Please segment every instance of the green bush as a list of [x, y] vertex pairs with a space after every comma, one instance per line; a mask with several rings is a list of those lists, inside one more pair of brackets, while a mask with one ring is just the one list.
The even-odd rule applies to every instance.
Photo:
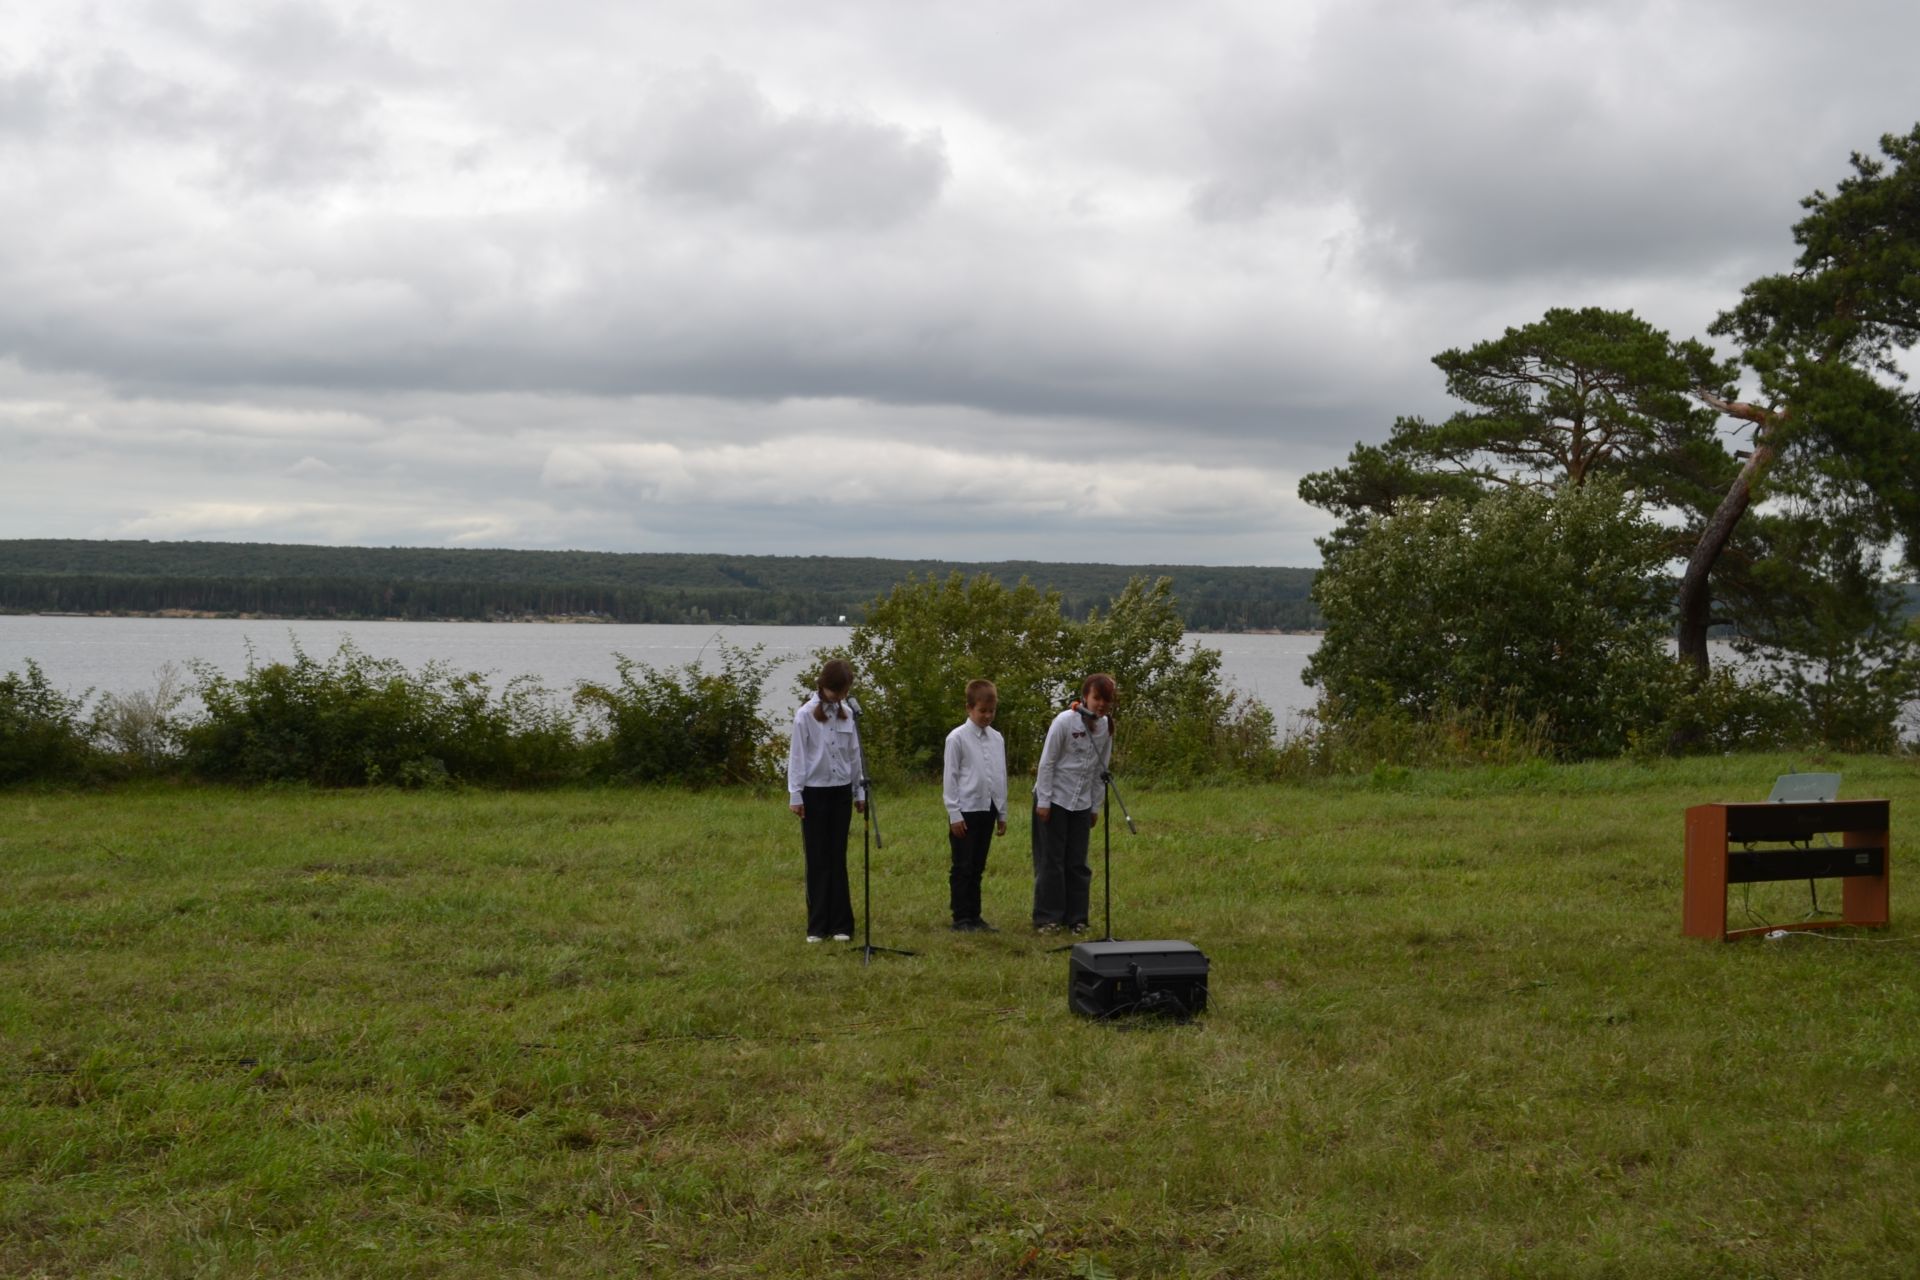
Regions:
[[[1350, 709], [1323, 701], [1285, 734], [1277, 752], [1276, 773], [1289, 777], [1367, 774], [1383, 768], [1442, 768], [1514, 765], [1552, 761], [1556, 753], [1549, 720], [1540, 712], [1527, 718], [1510, 705], [1489, 707], [1442, 705], [1418, 712], [1398, 707]], [[1657, 709], [1627, 735], [1626, 754], [1642, 758], [1668, 754], [1676, 732], [1685, 732], [1695, 751], [1707, 754], [1813, 745], [1790, 698], [1764, 684], [1719, 667], [1705, 681], [1696, 681], [1689, 670], [1671, 663], [1649, 677]]]
[[1418, 713], [1395, 707], [1350, 710], [1324, 701], [1288, 734], [1278, 750], [1277, 773], [1290, 777], [1364, 774], [1386, 768], [1418, 768], [1514, 765], [1552, 757], [1552, 746], [1543, 717], [1523, 718], [1512, 709], [1444, 706]]
[[92, 736], [97, 746], [111, 757], [122, 772], [158, 773], [177, 763], [181, 749], [180, 734], [183, 727], [177, 713], [189, 694], [178, 667], [168, 661], [157, 670], [155, 687], [123, 694], [111, 693], [103, 696], [91, 720]]
[[1689, 668], [1675, 664], [1665, 671], [1660, 716], [1632, 735], [1631, 753], [1642, 756], [1674, 753], [1677, 742], [1689, 753], [1718, 754], [1820, 745], [1818, 735], [1810, 732], [1792, 697], [1760, 676], [1738, 672], [1725, 666], [1715, 668], [1705, 679], [1697, 679]]
[[[1047, 723], [1075, 678], [1070, 669], [1059, 592], [1042, 593], [1025, 579], [1010, 590], [985, 573], [967, 581], [956, 572], [943, 580], [908, 578], [870, 606], [865, 621], [851, 631], [844, 652], [855, 668], [854, 694], [863, 707], [862, 742], [874, 771], [915, 776], [935, 775], [941, 767], [945, 736], [965, 716], [964, 685], [975, 677], [994, 680], [1000, 693], [996, 725], [1007, 740], [1010, 771], [1031, 768]], [[810, 692], [820, 664], [836, 653], [823, 650], [796, 682], [802, 698]]]
[[[1103, 612], [1095, 610], [1084, 623], [1069, 626], [1070, 666], [1076, 672], [1108, 671], [1118, 680], [1122, 696], [1116, 713], [1115, 764], [1162, 777], [1192, 779], [1215, 775], [1266, 776], [1275, 765], [1276, 723], [1270, 708], [1223, 685], [1220, 652], [1202, 646], [1186, 647], [1184, 624], [1171, 591], [1171, 580], [1163, 577], [1150, 587], [1136, 576]], [[1037, 765], [1039, 738], [1031, 744]]]
[[203, 778], [249, 782], [304, 781], [327, 786], [371, 785], [430, 786], [452, 781], [525, 784], [562, 780], [576, 767], [577, 747], [572, 723], [531, 676], [514, 679], [496, 698], [484, 674], [456, 674], [437, 662], [411, 674], [396, 660], [372, 658], [348, 642], [323, 663], [296, 646], [293, 661], [262, 664], [250, 660], [245, 674], [231, 679], [200, 663], [193, 667], [203, 711], [181, 733], [186, 769]]
[[769, 668], [763, 658], [764, 647], [738, 648], [722, 643], [719, 647], [721, 670], [715, 673], [704, 672], [696, 663], [666, 672], [615, 654], [619, 679], [611, 686], [582, 681], [575, 692], [575, 704], [599, 719], [599, 732], [589, 747], [594, 775], [626, 781], [645, 782], [675, 781], [701, 785], [765, 780], [772, 766], [767, 744], [773, 735], [758, 707]]
[[1749, 571], [1773, 607], [1752, 618], [1734, 643], [1749, 670], [1758, 672], [1791, 710], [1784, 728], [1792, 745], [1816, 745], [1843, 751], [1881, 753], [1900, 749], [1900, 720], [1906, 706], [1920, 693], [1920, 639], [1902, 615], [1903, 591], [1885, 578], [1886, 542], [1840, 499], [1823, 508], [1804, 495], [1795, 495], [1763, 524], [1770, 553]]
[[1490, 495], [1470, 504], [1448, 498], [1372, 522], [1358, 542], [1334, 556], [1314, 586], [1314, 596], [1328, 622], [1325, 636], [1305, 675], [1323, 690], [1322, 720], [1388, 714], [1421, 719], [1462, 711], [1543, 727], [1554, 753], [1570, 760], [1619, 754], [1666, 715], [1673, 665], [1664, 648], [1671, 610], [1665, 533], [1616, 485], [1598, 481], [1549, 496], [1521, 490]]
[[80, 780], [92, 775], [99, 761], [90, 741], [90, 728], [84, 718], [85, 695], [72, 698], [51, 687], [39, 665], [28, 659], [23, 674], [10, 671], [0, 678], [0, 785], [39, 780]]
[[[1011, 590], [984, 573], [968, 581], [956, 572], [943, 580], [909, 578], [868, 608], [866, 621], [851, 632], [843, 656], [822, 650], [815, 657], [846, 656], [856, 667], [856, 695], [865, 708], [862, 736], [874, 770], [924, 777], [940, 771], [946, 734], [965, 716], [964, 685], [975, 676], [992, 679], [1000, 692], [996, 726], [1006, 739], [1010, 775], [1019, 776], [1035, 768], [1046, 727], [1074, 695], [1084, 674], [1105, 669], [1115, 677], [1121, 694], [1115, 713], [1115, 766], [1164, 777], [1195, 777], [1219, 773], [1262, 774], [1272, 766], [1274, 722], [1266, 707], [1222, 687], [1217, 651], [1187, 648], [1169, 580], [1132, 580], [1107, 609], [1076, 623], [1064, 616], [1058, 592], [1041, 592], [1024, 579]], [[810, 690], [817, 664], [798, 681], [800, 690]]]

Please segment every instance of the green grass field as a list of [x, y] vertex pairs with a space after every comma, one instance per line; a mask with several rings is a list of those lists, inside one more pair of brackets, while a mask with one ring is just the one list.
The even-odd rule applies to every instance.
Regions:
[[[1066, 959], [1022, 929], [1029, 892], [1023, 831], [995, 846], [985, 894], [993, 937], [945, 930], [945, 839], [933, 788], [883, 795], [874, 941], [920, 952], [861, 965], [855, 948], [804, 945], [798, 829], [778, 796], [601, 791], [441, 794], [166, 788], [0, 798], [0, 1276], [174, 1276], [1912, 1276], [1920, 1263], [1920, 901], [1910, 889], [1902, 827], [1920, 813], [1920, 771], [1902, 760], [1847, 760], [1844, 796], [1894, 800], [1893, 929], [1720, 945], [1680, 937], [1682, 810], [1702, 800], [1759, 798], [1788, 759], [1404, 774], [1318, 785], [1128, 791], [1142, 834], [1114, 836], [1117, 934], [1192, 940], [1213, 959], [1212, 1011], [1185, 1027], [1087, 1023], [1066, 1013]], [[1753, 915], [1790, 921], [1807, 908], [1805, 884], [1755, 887]]]

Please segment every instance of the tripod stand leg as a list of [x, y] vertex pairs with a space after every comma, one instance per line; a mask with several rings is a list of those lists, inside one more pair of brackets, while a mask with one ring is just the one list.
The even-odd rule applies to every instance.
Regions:
[[[1112, 932], [1112, 874], [1111, 853], [1112, 805], [1105, 807], [1107, 820], [1103, 825], [1103, 889], [1105, 901], [1105, 928], [1103, 936], [1098, 941], [1117, 941]], [[1118, 804], [1132, 834], [1137, 834], [1137, 829], [1115, 782], [1110, 772], [1102, 771], [1103, 794]], [[1049, 950], [1056, 951], [1069, 950], [1072, 944]]]
[[871, 902], [870, 852], [873, 841], [870, 837], [877, 834], [878, 824], [870, 784], [864, 777], [861, 782], [861, 791], [864, 797], [863, 810], [863, 902], [862, 906], [863, 944], [859, 951], [863, 967], [870, 965], [875, 954], [889, 954], [907, 956], [918, 954], [909, 950], [875, 946], [871, 940], [872, 911]]
[[[1116, 941], [1112, 932], [1112, 905], [1111, 896], [1112, 884], [1111, 859], [1112, 805], [1108, 805], [1106, 814], [1107, 819], [1103, 829], [1103, 872], [1106, 912], [1106, 925], [1103, 941]], [[1127, 823], [1130, 833], [1137, 835], [1137, 829], [1120, 791], [1109, 770], [1101, 773], [1104, 794], [1117, 804]]]
[[1108, 820], [1102, 824], [1103, 836], [1103, 888], [1105, 903], [1105, 926], [1102, 941], [1114, 941], [1112, 931], [1112, 901], [1111, 842], [1111, 813], [1109, 809]]

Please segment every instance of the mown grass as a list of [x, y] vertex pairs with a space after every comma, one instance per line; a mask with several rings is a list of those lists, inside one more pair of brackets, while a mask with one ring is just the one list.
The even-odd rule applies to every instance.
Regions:
[[[1116, 834], [1116, 933], [1193, 940], [1212, 957], [1214, 1010], [1192, 1026], [1096, 1026], [1066, 1014], [1066, 959], [1018, 928], [1028, 905], [1024, 839], [996, 844], [985, 895], [995, 937], [947, 933], [941, 816], [930, 787], [882, 797], [888, 848], [875, 856], [876, 942], [920, 951], [862, 966], [847, 947], [804, 945], [798, 835], [778, 796], [605, 791], [437, 794], [161, 788], [0, 798], [0, 1274], [169, 1276], [766, 1275], [782, 1276], [1911, 1275], [1920, 1252], [1920, 944], [1901, 827], [1920, 807], [1920, 773], [1901, 760], [1845, 760], [1847, 794], [1895, 801], [1894, 929], [1848, 941], [1704, 943], [1679, 936], [1682, 809], [1701, 800], [1756, 797], [1792, 761], [1748, 759], [1408, 773], [1310, 785], [1129, 792], [1141, 835]], [[1758, 914], [1797, 918], [1806, 888], [1756, 888]]]

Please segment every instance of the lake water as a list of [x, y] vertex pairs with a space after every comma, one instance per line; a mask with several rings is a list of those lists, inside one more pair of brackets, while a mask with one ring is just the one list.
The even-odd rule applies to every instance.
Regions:
[[[21, 670], [29, 658], [39, 664], [51, 683], [69, 693], [128, 693], [155, 688], [162, 665], [171, 662], [185, 675], [188, 661], [201, 661], [230, 676], [245, 671], [250, 653], [260, 661], [289, 659], [296, 644], [316, 659], [329, 657], [345, 639], [370, 656], [397, 660], [412, 670], [438, 659], [459, 671], [483, 671], [503, 680], [523, 674], [536, 676], [550, 688], [564, 692], [580, 680], [611, 681], [616, 675], [614, 653], [660, 669], [714, 661], [718, 640], [741, 648], [761, 644], [777, 667], [767, 686], [769, 709], [784, 713], [792, 704], [794, 682], [813, 651], [843, 642], [847, 628], [690, 625], [289, 621], [0, 615], [0, 673]], [[1281, 723], [1312, 704], [1312, 692], [1300, 682], [1300, 673], [1319, 641], [1313, 635], [1190, 635], [1187, 641], [1220, 651], [1223, 672], [1234, 687], [1266, 703]]]

